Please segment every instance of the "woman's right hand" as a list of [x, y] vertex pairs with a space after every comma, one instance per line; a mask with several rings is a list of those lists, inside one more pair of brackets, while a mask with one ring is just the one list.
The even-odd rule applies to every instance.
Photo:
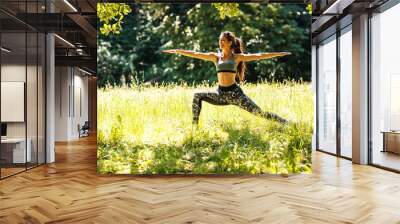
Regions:
[[160, 52], [165, 53], [177, 53], [177, 50], [175, 49], [169, 49], [167, 50], [163, 50]]

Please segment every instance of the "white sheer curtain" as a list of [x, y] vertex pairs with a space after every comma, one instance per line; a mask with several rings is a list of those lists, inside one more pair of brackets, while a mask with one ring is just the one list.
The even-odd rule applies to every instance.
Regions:
[[342, 35], [340, 37], [340, 70], [341, 68], [340, 77], [340, 110], [341, 132], [341, 155], [351, 158], [352, 156], [352, 36], [351, 25], [342, 31]]
[[336, 36], [334, 35], [327, 40], [319, 46], [318, 51], [318, 94], [318, 113], [319, 117], [318, 126], [318, 137], [319, 149], [332, 153], [336, 153]]

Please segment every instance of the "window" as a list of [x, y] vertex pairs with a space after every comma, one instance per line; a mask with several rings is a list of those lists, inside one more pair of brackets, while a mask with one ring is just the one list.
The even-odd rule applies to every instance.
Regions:
[[336, 74], [336, 35], [335, 34], [319, 45], [318, 52], [318, 102], [318, 149], [321, 150], [332, 153], [336, 153]]
[[340, 123], [340, 141], [341, 145], [340, 148], [341, 156], [352, 158], [352, 35], [351, 24], [341, 31], [340, 42]]
[[[2, 140], [0, 146], [0, 178], [4, 178], [11, 175], [18, 173], [45, 163], [45, 70], [44, 68], [46, 55], [45, 48], [45, 35], [15, 18], [11, 15], [0, 11], [0, 48], [1, 46], [0, 69], [1, 73], [0, 78], [1, 85], [0, 109], [2, 116], [1, 120], [2, 128]], [[26, 13], [41, 13], [43, 1], [25, 2], [27, 1], [0, 1], [0, 7], [13, 9], [22, 16]]]
[[[391, 131], [400, 131], [400, 105], [399, 101], [400, 91], [400, 64], [398, 58], [398, 52], [400, 52], [400, 46], [398, 42], [400, 38], [400, 33], [397, 27], [400, 20], [400, 3], [393, 7], [379, 14], [374, 14], [371, 20], [371, 106], [371, 117], [372, 163], [376, 165], [387, 167], [393, 169], [400, 170], [400, 149], [396, 154], [396, 150], [400, 148], [400, 134], [391, 133]], [[388, 149], [388, 145], [394, 144], [392, 149]], [[389, 138], [384, 138], [385, 132], [387, 132]]]

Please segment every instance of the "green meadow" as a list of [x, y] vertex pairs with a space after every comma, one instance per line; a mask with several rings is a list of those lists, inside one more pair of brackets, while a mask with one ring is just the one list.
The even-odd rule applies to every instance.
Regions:
[[288, 82], [284, 83], [271, 83], [245, 84], [241, 86], [245, 93], [264, 110], [276, 113], [291, 121], [291, 125], [283, 125], [272, 120], [267, 120], [256, 116], [234, 105], [222, 106], [216, 106], [203, 102], [198, 130], [192, 130], [192, 100], [194, 92], [207, 91], [214, 91], [217, 86], [200, 85], [193, 87], [183, 84], [174, 84], [149, 86], [139, 85], [99, 88], [98, 95], [97, 172], [104, 174], [260, 174], [266, 173], [277, 174], [311, 173], [311, 144], [313, 121], [313, 99], [310, 83]]

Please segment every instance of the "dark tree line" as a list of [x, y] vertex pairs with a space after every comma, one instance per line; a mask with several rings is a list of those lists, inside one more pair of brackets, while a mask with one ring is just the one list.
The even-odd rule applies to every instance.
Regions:
[[284, 57], [247, 63], [246, 82], [256, 82], [261, 79], [270, 81], [297, 80], [311, 81], [311, 48], [310, 35], [311, 17], [306, 11], [306, 5], [291, 5], [247, 3], [240, 5], [240, 11], [238, 16], [221, 19], [217, 10], [209, 4], [131, 4], [132, 12], [126, 15], [120, 34], [98, 35], [98, 86], [102, 87], [108, 84], [113, 85], [119, 85], [123, 83], [164, 82], [186, 82], [190, 84], [194, 84], [206, 81], [212, 83], [217, 81], [216, 70], [213, 63], [183, 56], [160, 53], [160, 50], [178, 48], [204, 52], [213, 51], [218, 51], [218, 36], [223, 31], [228, 30], [233, 32], [245, 42], [245, 53], [269, 52], [278, 51], [291, 51], [292, 55]]

